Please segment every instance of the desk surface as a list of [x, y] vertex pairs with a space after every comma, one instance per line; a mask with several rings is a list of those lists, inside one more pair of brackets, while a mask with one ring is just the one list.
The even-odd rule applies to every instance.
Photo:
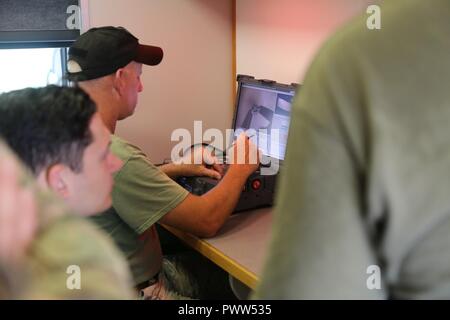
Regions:
[[165, 228], [206, 257], [218, 265], [230, 274], [254, 290], [261, 272], [268, 248], [268, 243], [270, 239], [272, 219], [271, 208], [265, 208], [232, 215], [214, 238], [202, 239], [192, 235], [164, 225]]

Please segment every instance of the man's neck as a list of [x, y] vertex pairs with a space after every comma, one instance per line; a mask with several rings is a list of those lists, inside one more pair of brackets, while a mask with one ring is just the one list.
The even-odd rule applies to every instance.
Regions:
[[91, 98], [96, 104], [100, 115], [105, 125], [109, 130], [113, 134], [114, 134], [119, 115], [118, 112], [119, 109], [116, 102], [113, 97], [113, 93], [95, 89], [87, 87], [84, 88], [84, 90], [88, 93]]
[[101, 117], [105, 125], [112, 134], [114, 134], [116, 126], [116, 122], [118, 121], [118, 116], [112, 112], [111, 113], [111, 108], [106, 104], [101, 103], [97, 102], [98, 109]]

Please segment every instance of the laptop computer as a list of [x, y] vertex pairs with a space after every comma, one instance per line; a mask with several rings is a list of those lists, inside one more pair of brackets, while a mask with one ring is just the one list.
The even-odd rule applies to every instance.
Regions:
[[[248, 210], [272, 205], [275, 193], [276, 180], [284, 160], [289, 129], [292, 100], [300, 86], [296, 84], [283, 84], [270, 80], [259, 80], [247, 75], [238, 75], [237, 79], [238, 85], [235, 110], [232, 125], [232, 136], [229, 140], [230, 144], [227, 149], [231, 148], [233, 143], [241, 132], [245, 132], [261, 151], [261, 167], [249, 177], [234, 212], [241, 212]], [[219, 183], [219, 181], [204, 177], [180, 177], [177, 182], [194, 194], [200, 195], [206, 193]]]
[[291, 104], [299, 85], [295, 84], [286, 85], [269, 80], [257, 80], [249, 76], [239, 75], [237, 79], [238, 83], [238, 87], [233, 125], [235, 135], [234, 140], [238, 136], [240, 132], [245, 131], [250, 138], [258, 147], [262, 154], [262, 165], [265, 166], [273, 162], [277, 162], [282, 163], [284, 160], [290, 121]]

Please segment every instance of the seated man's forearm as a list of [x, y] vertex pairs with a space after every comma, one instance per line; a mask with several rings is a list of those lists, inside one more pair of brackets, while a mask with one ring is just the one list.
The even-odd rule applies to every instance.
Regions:
[[213, 237], [233, 211], [239, 198], [246, 180], [251, 172], [247, 170], [242, 170], [237, 166], [231, 166], [227, 173], [218, 185], [202, 196], [196, 196], [191, 194], [180, 204], [161, 219], [162, 223], [195, 235], [202, 237]]
[[170, 164], [165, 164], [158, 166], [159, 169], [172, 179], [175, 179], [182, 175], [182, 168], [180, 168], [180, 165], [176, 165], [172, 163], [168, 163]]

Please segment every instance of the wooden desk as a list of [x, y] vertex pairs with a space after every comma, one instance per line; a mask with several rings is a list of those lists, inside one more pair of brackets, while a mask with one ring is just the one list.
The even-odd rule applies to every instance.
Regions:
[[229, 218], [215, 237], [207, 239], [202, 239], [187, 233], [182, 232], [174, 228], [162, 225], [168, 230], [180, 239], [222, 268], [234, 277], [251, 288], [255, 288], [262, 270], [268, 247], [268, 243], [270, 239], [272, 219], [271, 208], [265, 208], [241, 213], [233, 215]]

